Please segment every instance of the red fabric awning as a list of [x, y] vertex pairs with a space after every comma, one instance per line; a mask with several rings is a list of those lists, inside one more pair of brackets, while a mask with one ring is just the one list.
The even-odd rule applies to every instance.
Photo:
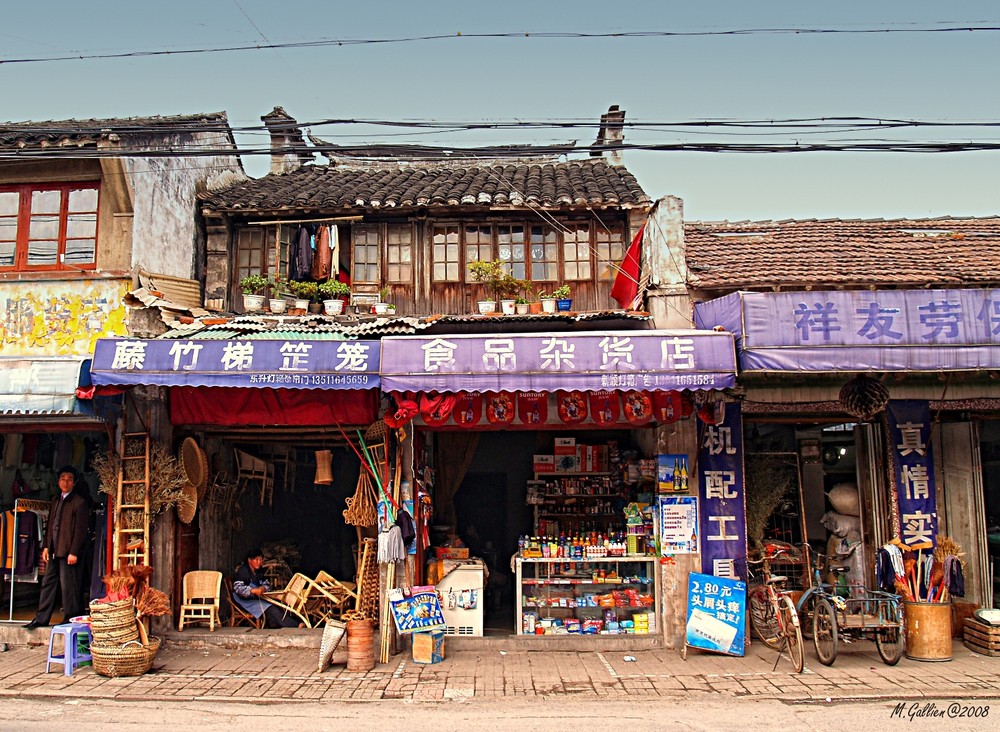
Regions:
[[220, 425], [225, 426], [248, 425], [277, 426], [367, 425], [377, 420], [379, 400], [378, 389], [352, 390], [241, 388], [219, 387], [170, 387], [170, 418], [173, 425]]

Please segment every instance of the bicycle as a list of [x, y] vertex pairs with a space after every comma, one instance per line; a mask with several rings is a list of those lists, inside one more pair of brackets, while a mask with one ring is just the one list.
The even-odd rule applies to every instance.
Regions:
[[779, 656], [775, 663], [776, 668], [782, 652], [786, 654], [798, 674], [804, 669], [804, 657], [803, 642], [798, 613], [789, 593], [784, 587], [787, 577], [770, 574], [770, 562], [789, 552], [779, 547], [774, 553], [764, 555], [758, 560], [747, 559], [748, 565], [761, 565], [763, 581], [752, 586], [748, 591], [748, 604], [752, 629], [759, 639], [768, 647], [779, 651]]
[[[879, 590], [864, 589], [858, 597], [844, 598], [837, 594], [835, 585], [822, 581], [820, 570], [821, 559], [826, 560], [826, 556], [816, 552], [817, 561], [813, 566], [813, 584], [800, 598], [796, 608], [802, 624], [808, 627], [819, 661], [828, 667], [836, 661], [840, 637], [862, 639], [871, 634], [880, 657], [886, 665], [896, 665], [902, 656], [903, 621], [899, 595]], [[848, 570], [848, 566], [836, 565], [828, 568], [837, 578]], [[836, 558], [841, 561], [848, 557], [840, 555]]]

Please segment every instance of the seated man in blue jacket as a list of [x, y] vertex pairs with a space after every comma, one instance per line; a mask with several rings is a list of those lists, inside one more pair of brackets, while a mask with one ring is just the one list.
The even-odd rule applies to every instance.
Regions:
[[247, 553], [246, 560], [235, 572], [233, 586], [233, 600], [242, 608], [256, 618], [265, 617], [266, 628], [301, 627], [297, 619], [262, 597], [264, 593], [270, 591], [270, 584], [261, 570], [263, 562], [263, 551], [255, 547]]

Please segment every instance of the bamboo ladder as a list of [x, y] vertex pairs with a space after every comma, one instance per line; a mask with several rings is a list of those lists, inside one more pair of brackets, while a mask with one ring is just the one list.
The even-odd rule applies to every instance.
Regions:
[[[148, 431], [131, 433], [123, 432], [120, 443], [120, 457], [114, 516], [113, 549], [114, 567], [117, 568], [125, 564], [149, 565], [150, 527], [150, 438]], [[135, 485], [141, 489], [142, 503], [135, 501], [140, 491], [133, 489]]]

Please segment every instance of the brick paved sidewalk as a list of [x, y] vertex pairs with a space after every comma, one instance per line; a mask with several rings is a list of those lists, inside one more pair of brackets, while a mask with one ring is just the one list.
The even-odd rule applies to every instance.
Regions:
[[129, 700], [254, 699], [258, 701], [402, 699], [420, 701], [563, 695], [594, 699], [693, 696], [711, 694], [773, 698], [791, 702], [854, 699], [929, 699], [1000, 698], [1000, 659], [977, 656], [956, 641], [952, 662], [926, 663], [904, 659], [895, 667], [884, 666], [870, 643], [859, 643], [842, 651], [833, 667], [824, 667], [807, 651], [805, 674], [794, 674], [784, 658], [774, 670], [775, 652], [753, 645], [744, 659], [692, 653], [684, 661], [677, 652], [663, 649], [634, 651], [526, 651], [460, 650], [448, 653], [443, 663], [419, 665], [403, 654], [367, 673], [346, 672], [343, 653], [335, 657], [336, 664], [318, 674], [318, 651], [312, 648], [196, 648], [166, 643], [155, 660], [153, 672], [134, 678], [104, 678], [86, 666], [67, 678], [58, 667], [45, 674], [46, 647], [17, 645], [0, 655], [0, 697], [85, 697]]

